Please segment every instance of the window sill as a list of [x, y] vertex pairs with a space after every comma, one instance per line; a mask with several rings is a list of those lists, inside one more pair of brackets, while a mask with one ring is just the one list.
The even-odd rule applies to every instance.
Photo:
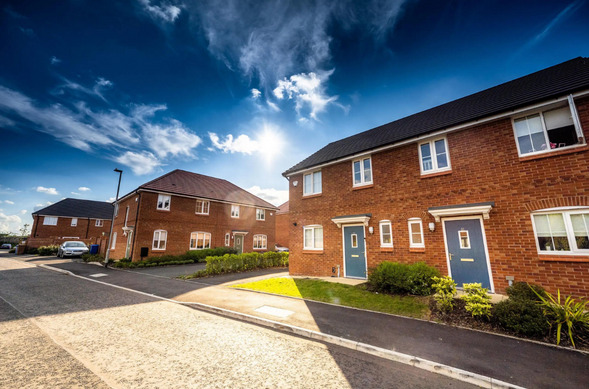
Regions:
[[354, 186], [353, 185], [352, 190], [359, 190], [363, 189], [372, 188], [374, 187], [374, 184], [365, 184], [367, 185], [362, 185]]
[[303, 254], [323, 254], [323, 250], [307, 250], [303, 249]]
[[302, 199], [306, 199], [311, 198], [319, 197], [323, 194], [321, 193], [317, 193], [319, 194], [303, 195]]
[[421, 253], [425, 252], [425, 247], [410, 247], [409, 250], [409, 252], [417, 252]]
[[554, 262], [585, 262], [585, 263], [589, 262], [589, 255], [585, 256], [586, 255], [539, 255], [539, 260], [541, 261]]
[[157, 209], [156, 207], [156, 211], [161, 212], [170, 212], [170, 210], [168, 209]]
[[380, 252], [393, 252], [393, 247], [380, 247]]
[[195, 213], [195, 215], [200, 216], [209, 216], [208, 212], [207, 214], [201, 213]]
[[585, 145], [572, 146], [564, 148], [560, 150], [556, 149], [553, 151], [548, 151], [543, 153], [526, 156], [520, 156], [518, 161], [523, 162], [533, 160], [546, 158], [556, 156], [569, 154], [573, 153], [582, 152], [589, 150], [589, 145], [585, 144]]
[[157, 251], [161, 252], [166, 250], [167, 249], [162, 249], [152, 248], [152, 251]]
[[258, 251], [267, 250], [267, 248], [253, 248], [254, 251]]
[[448, 175], [452, 173], [452, 170], [445, 170], [447, 171], [442, 171], [430, 173], [422, 173], [421, 178], [423, 179], [435, 177], [439, 176]]

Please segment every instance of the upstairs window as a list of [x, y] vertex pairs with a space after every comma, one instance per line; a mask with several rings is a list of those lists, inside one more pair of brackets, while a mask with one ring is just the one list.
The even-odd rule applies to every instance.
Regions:
[[169, 212], [170, 208], [171, 196], [167, 195], [163, 195], [162, 194], [158, 195], [157, 209], [160, 210], [168, 210]]
[[263, 209], [256, 209], [256, 220], [263, 221], [265, 220], [265, 210]]
[[76, 227], [78, 223], [78, 218], [72, 218], [71, 221], [71, 225], [72, 227]]
[[368, 185], [373, 183], [372, 177], [371, 158], [369, 157], [353, 161], [353, 186], [359, 186]]
[[165, 250], [166, 246], [167, 236], [167, 231], [163, 230], [155, 230], [154, 233], [152, 250]]
[[44, 218], [43, 225], [48, 225], [55, 226], [57, 225], [58, 217], [50, 216], [45, 216]]
[[559, 211], [557, 210], [532, 215], [537, 246], [539, 253], [544, 254], [580, 254], [585, 255], [589, 254], [589, 209], [578, 210], [577, 209]]
[[239, 205], [231, 205], [231, 217], [234, 218], [239, 218], [240, 209]]
[[410, 248], [425, 248], [424, 241], [422, 224], [422, 220], [419, 218], [413, 218], [408, 221], [410, 241]]
[[198, 214], [207, 215], [209, 214], [210, 202], [206, 200], [196, 200], [196, 208], [195, 213]]
[[388, 220], [384, 220], [379, 223], [381, 248], [382, 247], [393, 247], [392, 233], [391, 222]]
[[210, 248], [211, 240], [211, 234], [206, 232], [192, 232], [190, 238], [190, 250], [199, 250], [206, 249]]
[[103, 227], [104, 223], [104, 220], [100, 219], [96, 219], [95, 226], [98, 227]]
[[451, 170], [446, 138], [440, 138], [419, 144], [419, 153], [421, 174], [426, 174]]
[[267, 247], [267, 236], [265, 235], [254, 235], [253, 240], [253, 249], [257, 250], [266, 249]]
[[322, 226], [305, 226], [304, 229], [304, 250], [323, 250], [323, 230]]
[[546, 152], [564, 147], [580, 144], [582, 140], [579, 135], [580, 130], [575, 127], [575, 118], [569, 106], [562, 107], [543, 111], [512, 120], [515, 133], [519, 155], [525, 155]]
[[306, 196], [316, 194], [320, 194], [322, 191], [322, 180], [321, 171], [317, 171], [303, 175], [303, 195]]

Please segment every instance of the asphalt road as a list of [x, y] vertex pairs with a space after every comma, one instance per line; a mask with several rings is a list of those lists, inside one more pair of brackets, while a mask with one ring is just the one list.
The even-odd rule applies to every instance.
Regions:
[[346, 349], [300, 338], [241, 322], [202, 312], [147, 296], [35, 267], [26, 263], [0, 258], [0, 383], [1, 388], [44, 387], [93, 387], [140, 388], [144, 387], [255, 388], [263, 387], [272, 388], [364, 388], [368, 387], [407, 388], [466, 388], [471, 386], [448, 378]]

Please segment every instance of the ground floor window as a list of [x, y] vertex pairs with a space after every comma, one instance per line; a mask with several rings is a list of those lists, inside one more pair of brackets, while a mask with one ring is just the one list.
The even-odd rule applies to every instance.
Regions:
[[532, 215], [537, 246], [540, 253], [557, 252], [561, 254], [589, 254], [589, 209], [572, 209], [568, 210], [557, 210], [544, 212]]
[[323, 230], [322, 226], [304, 226], [304, 250], [323, 250]]
[[206, 249], [210, 248], [211, 238], [211, 234], [206, 232], [192, 232], [190, 238], [190, 250], [197, 250]]
[[153, 241], [153, 245], [152, 249], [155, 250], [165, 250], [166, 246], [167, 236], [167, 231], [163, 230], [155, 230], [154, 233]]
[[225, 235], [225, 239], [224, 242], [225, 246], [230, 246], [230, 233], [226, 233]]
[[382, 247], [393, 247], [392, 234], [391, 222], [388, 220], [384, 220], [379, 223], [381, 248]]
[[422, 224], [422, 220], [419, 218], [411, 218], [408, 222], [409, 229], [410, 243], [410, 248], [425, 248], [424, 241]]
[[253, 249], [267, 249], [267, 236], [265, 235], [254, 235], [253, 242]]

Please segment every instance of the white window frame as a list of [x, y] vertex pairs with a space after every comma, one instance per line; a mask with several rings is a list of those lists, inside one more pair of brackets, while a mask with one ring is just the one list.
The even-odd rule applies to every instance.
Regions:
[[240, 216], [240, 206], [238, 205], [231, 205], [231, 217], [234, 218], [239, 218]]
[[[561, 207], [559, 208], [555, 208], [542, 210], [531, 213], [531, 218], [534, 235], [535, 244], [539, 255], [545, 255], [556, 256], [560, 255], [573, 256], [589, 256], [589, 249], [581, 249], [577, 248], [572, 221], [570, 217], [571, 215], [580, 214], [589, 214], [589, 208], [585, 207]], [[541, 250], [538, 238], [534, 217], [540, 215], [548, 215], [550, 214], [562, 214], [564, 221], [565, 229], [569, 246], [569, 251], [545, 250]]]
[[77, 227], [78, 222], [78, 218], [73, 218], [72, 217], [70, 226], [73, 227]]
[[128, 207], [127, 205], [126, 210], [124, 225], [125, 227], [127, 226], [129, 211], [129, 205]]
[[[434, 173], [449, 171], [452, 169], [450, 156], [447, 138], [445, 135], [440, 137], [436, 137], [422, 142], [418, 142], [418, 147], [419, 163], [421, 175], [426, 175]], [[435, 149], [435, 142], [443, 139], [445, 148], [446, 158], [448, 163], [448, 167], [439, 168], [438, 166], [437, 155]], [[432, 169], [428, 170], [424, 170], [423, 163], [423, 158], [421, 148], [423, 144], [429, 144], [430, 149], [430, 153], [432, 160]]]
[[[196, 201], [195, 210], [195, 214], [204, 215], [209, 215], [210, 207], [210, 202], [209, 200], [197, 199]], [[200, 206], [199, 208], [199, 204], [200, 202]]]
[[[423, 229], [423, 224], [421, 218], [412, 218], [408, 219], [408, 228], [409, 236], [410, 248], [425, 248], [425, 245]], [[421, 243], [415, 243], [413, 240], [413, 233], [411, 228], [412, 224], [418, 224], [420, 229]]]
[[[167, 231], [165, 230], [159, 229], [154, 231], [152, 242], [152, 250], [158, 251], [162, 251], [166, 250], [167, 242]], [[165, 238], [163, 240], [163, 246], [162, 248], [160, 243], [162, 242], [161, 236], [163, 232], [165, 234]], [[158, 238], [157, 240], [158, 244], [157, 248], [155, 245], [156, 239], [156, 234]]]
[[111, 250], [114, 250], [116, 247], [117, 232], [114, 232], [113, 234], [111, 246]]
[[[317, 171], [310, 172], [303, 175], [303, 196], [308, 196], [317, 195], [322, 193], [322, 185], [323, 187], [322, 180], [322, 174], [321, 170], [315, 170]], [[318, 189], [314, 187], [314, 181], [315, 174], [319, 174], [320, 176], [320, 184], [321, 188]], [[306, 176], [311, 176], [311, 187], [309, 193], [307, 193], [307, 186], [305, 177], [308, 177]]]
[[224, 242], [225, 246], [230, 246], [230, 237], [231, 239], [230, 233], [226, 233], [225, 235]]
[[267, 248], [267, 236], [262, 234], [257, 234], [253, 236], [253, 249], [256, 250], [266, 250]]
[[263, 209], [257, 208], [256, 211], [256, 220], [261, 221], [265, 221], [265, 210]]
[[[156, 205], [156, 209], [160, 210], [169, 211], [170, 211], [171, 203], [171, 195], [158, 194], [158, 199]], [[167, 208], [166, 205], [166, 198], [167, 200]], [[161, 208], [160, 206], [161, 203]]]
[[[189, 249], [190, 250], [197, 250], [210, 249], [211, 247], [211, 233], [200, 231], [196, 231], [198, 232], [193, 232], [190, 234]], [[198, 241], [201, 234], [202, 234], [203, 247], [198, 247]], [[192, 244], [194, 240], [194, 246], [193, 248]], [[192, 237], [195, 236], [194, 238]]]
[[[458, 236], [460, 249], [471, 249], [471, 246], [469, 232], [468, 230], [460, 230], [456, 233], [458, 233]], [[466, 233], [466, 241], [467, 245], [465, 246], [463, 246], [462, 236], [461, 235], [462, 233]]]
[[[353, 187], [359, 187], [373, 184], [373, 168], [371, 159], [371, 155], [367, 157], [364, 157], [352, 160], [352, 175]], [[368, 160], [370, 164], [370, 181], [365, 180], [365, 174], [364, 161]], [[360, 182], [356, 184], [355, 177], [356, 172], [355, 169], [355, 163], [359, 162], [360, 166]]]
[[[381, 220], [379, 223], [380, 244], [381, 247], [387, 247], [392, 248], [393, 246], [393, 241], [392, 224], [390, 220]], [[383, 227], [384, 225], [388, 225], [389, 227], [391, 242], [389, 243], [385, 243], [383, 242], [384, 238]]]
[[58, 222], [58, 217], [56, 216], [44, 216], [43, 225], [56, 226]]
[[[568, 104], [563, 105], [562, 103], [554, 105], [552, 104], [528, 112], [524, 115], [513, 116], [511, 120], [512, 124], [512, 129], [519, 157], [524, 157], [555, 152], [561, 150], [565, 150], [586, 145], [586, 139], [584, 138], [577, 110], [571, 95], [568, 99]], [[548, 134], [544, 117], [544, 113], [558, 108], [568, 107], [569, 109], [577, 137], [584, 139], [579, 143], [562, 147], [558, 147], [554, 149], [548, 147], [544, 150], [533, 151], [526, 153], [522, 153], [519, 144], [515, 125], [515, 121], [520, 119], [525, 118], [539, 114], [541, 121], [545, 142], [546, 145], [550, 145]]]
[[95, 227], [103, 227], [104, 225], [104, 220], [102, 219], [96, 219], [95, 223]]
[[[322, 251], [324, 246], [323, 231], [323, 227], [320, 225], [311, 225], [307, 226], [303, 226], [303, 249], [305, 250]], [[315, 247], [315, 230], [317, 229], [321, 229], [322, 233], [322, 246], [320, 247]], [[306, 237], [306, 230], [311, 230], [312, 232], [312, 237], [311, 242], [307, 242]]]

